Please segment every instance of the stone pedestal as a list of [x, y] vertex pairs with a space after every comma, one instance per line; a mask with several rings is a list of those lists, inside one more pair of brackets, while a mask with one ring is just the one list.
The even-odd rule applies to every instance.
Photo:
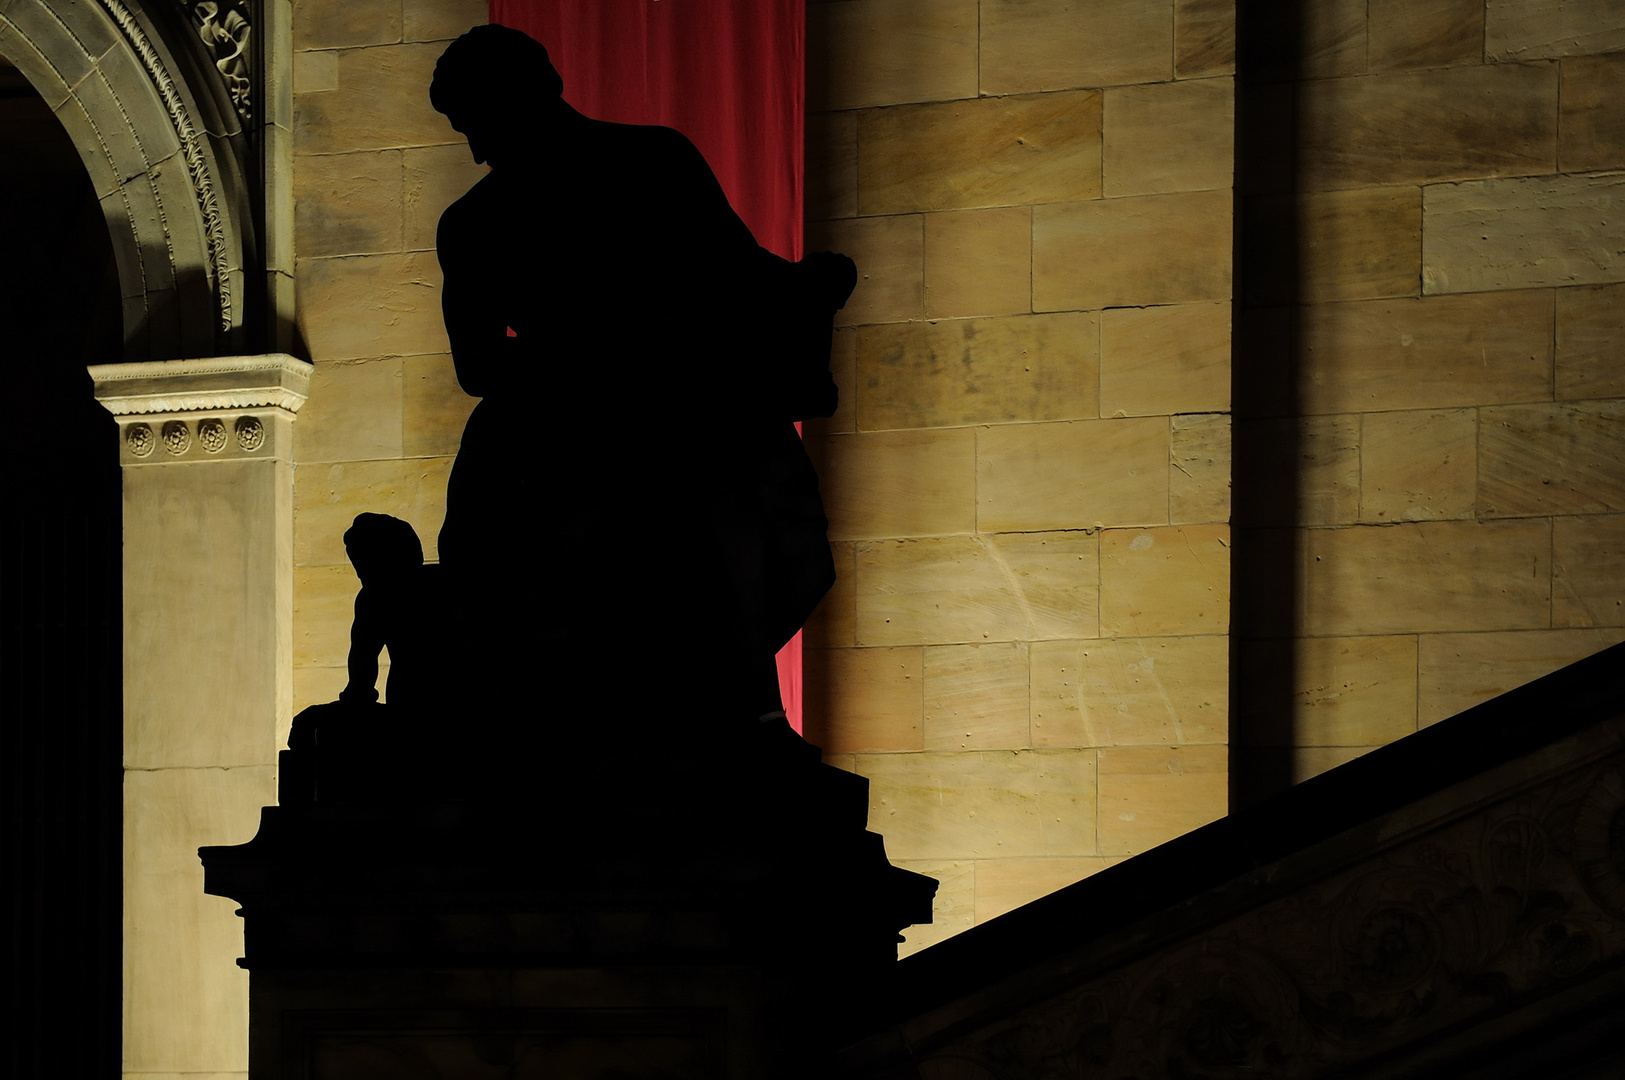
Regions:
[[312, 366], [289, 356], [271, 355], [108, 365], [90, 368], [98, 400], [118, 418], [123, 484], [124, 1039], [126, 1071], [154, 1073], [238, 1073], [247, 1062], [246, 980], [229, 966], [241, 938], [230, 904], [205, 895], [193, 853], [199, 844], [238, 842], [252, 833], [257, 808], [274, 798], [276, 755], [291, 714], [292, 518], [291, 423], [307, 391]]
[[[282, 805], [264, 809], [259, 834], [247, 845], [203, 849], [208, 891], [241, 903], [251, 986], [253, 1080], [418, 1077], [456, 1078], [593, 1077], [710, 1079], [823, 1076], [832, 1052], [887, 994], [900, 928], [929, 920], [936, 881], [890, 866], [879, 836], [865, 831], [867, 780], [824, 765], [785, 729], [781, 739], [673, 756], [633, 747], [602, 776], [561, 776], [545, 761], [530, 768], [491, 767], [493, 797], [436, 798], [438, 752], [420, 747], [381, 764], [369, 783], [336, 783], [347, 764], [316, 760], [312, 748], [284, 751]], [[386, 726], [387, 706], [369, 714], [328, 705], [338, 723]]]

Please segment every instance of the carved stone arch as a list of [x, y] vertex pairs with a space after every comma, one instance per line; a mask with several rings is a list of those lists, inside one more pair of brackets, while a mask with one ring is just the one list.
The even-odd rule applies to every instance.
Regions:
[[220, 120], [212, 91], [198, 95], [159, 26], [131, 0], [12, 0], [0, 3], [0, 50], [44, 98], [75, 144], [96, 189], [117, 258], [124, 316], [125, 360], [210, 356], [242, 351], [247, 311], [245, 250], [252, 253], [252, 222], [242, 168], [224, 141], [242, 133], [204, 128], [204, 119]]

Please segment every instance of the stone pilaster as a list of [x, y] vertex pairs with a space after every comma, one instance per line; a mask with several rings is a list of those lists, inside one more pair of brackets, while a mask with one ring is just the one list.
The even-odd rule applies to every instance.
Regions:
[[241, 931], [231, 903], [203, 895], [198, 846], [243, 841], [253, 834], [260, 806], [275, 799], [275, 758], [292, 716], [292, 422], [308, 391], [311, 365], [284, 354], [96, 366], [90, 369], [97, 397], [118, 419], [124, 496], [124, 1026], [126, 1075], [160, 1072], [243, 1073], [247, 1067], [247, 977], [233, 963], [241, 953]]

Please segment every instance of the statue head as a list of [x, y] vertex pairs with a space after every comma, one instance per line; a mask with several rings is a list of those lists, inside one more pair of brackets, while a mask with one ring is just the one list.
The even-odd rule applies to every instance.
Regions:
[[343, 536], [347, 554], [364, 586], [372, 582], [396, 579], [421, 567], [424, 561], [421, 543], [410, 523], [389, 515], [362, 512]]
[[494, 151], [500, 156], [513, 140], [530, 137], [539, 115], [545, 115], [562, 97], [563, 82], [543, 45], [521, 31], [497, 25], [477, 26], [451, 43], [438, 60], [430, 86], [431, 105], [450, 119], [453, 128], [466, 135], [476, 162], [487, 162]]

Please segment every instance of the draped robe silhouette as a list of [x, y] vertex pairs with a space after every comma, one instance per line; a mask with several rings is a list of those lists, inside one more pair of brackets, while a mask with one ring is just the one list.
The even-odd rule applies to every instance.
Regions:
[[[655, 690], [670, 707], [752, 717], [778, 701], [771, 655], [796, 631], [834, 579], [815, 475], [790, 422], [835, 407], [827, 370], [830, 319], [856, 281], [849, 259], [821, 254], [794, 265], [758, 247], [696, 149], [675, 130], [606, 123], [584, 117], [553, 95], [525, 102], [463, 97], [442, 109], [493, 170], [444, 213], [436, 240], [445, 281], [443, 307], [459, 384], [480, 400], [468, 422], [450, 480], [438, 554], [456, 588], [455, 639], [495, 698], [550, 696], [554, 678], [628, 706]], [[647, 635], [655, 642], [639, 653], [633, 643]]]

